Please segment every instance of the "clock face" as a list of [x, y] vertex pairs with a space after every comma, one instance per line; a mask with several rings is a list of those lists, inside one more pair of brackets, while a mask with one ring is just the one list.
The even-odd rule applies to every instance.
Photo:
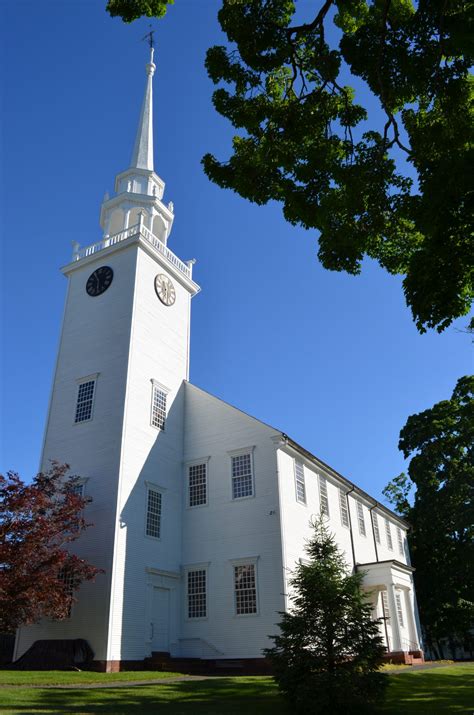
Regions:
[[169, 306], [173, 305], [176, 298], [176, 294], [174, 286], [170, 279], [166, 275], [162, 274], [158, 274], [155, 278], [155, 290], [159, 299], [164, 305]]
[[102, 266], [94, 271], [89, 277], [86, 284], [86, 291], [90, 297], [97, 297], [106, 291], [110, 285], [113, 279], [113, 270], [108, 266]]

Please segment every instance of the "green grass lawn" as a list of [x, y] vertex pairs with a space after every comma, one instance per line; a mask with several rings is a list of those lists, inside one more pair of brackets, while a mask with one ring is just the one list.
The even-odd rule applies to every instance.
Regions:
[[157, 671], [129, 671], [114, 673], [104, 673], [85, 671], [26, 671], [0, 670], [0, 686], [5, 685], [25, 685], [23, 686], [45, 684], [49, 685], [64, 684], [82, 684], [121, 681], [142, 681], [150, 679], [157, 679], [171, 677], [180, 677], [180, 673]]
[[[109, 713], [121, 715], [214, 715], [291, 715], [291, 708], [286, 708], [272, 679], [268, 677], [226, 677], [177, 683], [103, 689], [34, 689], [26, 687], [35, 677], [48, 674], [36, 673], [17, 673], [25, 687], [12, 687], [4, 686], [0, 688], [0, 712], [15, 715], [34, 713], [74, 713], [83, 715]], [[390, 677], [386, 704], [380, 709], [380, 715], [471, 715], [474, 710], [474, 664], [466, 665], [455, 665], [433, 670], [405, 672]], [[109, 682], [126, 678], [137, 679], [145, 673], [121, 673], [117, 674], [93, 674], [95, 678]], [[88, 677], [92, 674], [61, 673], [69, 678], [73, 676]], [[14, 679], [4, 670], [0, 675], [4, 681]], [[166, 676], [165, 673], [147, 673], [147, 677]], [[53, 673], [48, 682], [57, 683], [57, 674]]]
[[454, 665], [425, 671], [409, 671], [391, 675], [386, 704], [380, 711], [385, 715], [451, 715], [472, 715], [474, 711], [474, 663]]

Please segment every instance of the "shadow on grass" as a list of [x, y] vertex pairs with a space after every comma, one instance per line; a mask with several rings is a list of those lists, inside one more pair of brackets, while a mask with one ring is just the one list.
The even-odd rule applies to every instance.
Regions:
[[[169, 684], [100, 689], [50, 689], [0, 688], [0, 713], [11, 715], [27, 715], [35, 713], [73, 713], [84, 715], [98, 715], [110, 713], [116, 715], [288, 715], [293, 711], [286, 707], [273, 680], [269, 678], [228, 677], [214, 680], [192, 681]], [[471, 715], [474, 711], [474, 667], [453, 666], [441, 669], [404, 673], [390, 676], [386, 704], [379, 709], [380, 715]]]
[[288, 712], [271, 678], [252, 679], [240, 678], [224, 678], [217, 680], [186, 682], [164, 685], [139, 686], [132, 688], [109, 688], [101, 690], [80, 689], [66, 690], [46, 689], [14, 691], [6, 688], [0, 692], [1, 702], [0, 711], [9, 715], [35, 713], [79, 713], [83, 715], [109, 713], [116, 715], [143, 715], [164, 713], [168, 715], [274, 715], [288, 715]]
[[471, 715], [474, 711], [474, 671], [455, 666], [451, 668], [405, 673], [391, 676], [386, 705], [379, 711], [385, 715], [393, 715], [401, 713], [405, 715]]

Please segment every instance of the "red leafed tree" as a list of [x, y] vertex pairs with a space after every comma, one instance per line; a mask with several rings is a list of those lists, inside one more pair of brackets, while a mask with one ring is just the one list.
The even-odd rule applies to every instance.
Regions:
[[84, 580], [92, 580], [100, 570], [68, 551], [68, 545], [76, 540], [87, 527], [83, 512], [86, 501], [74, 488], [77, 483], [78, 477], [67, 477], [68, 466], [53, 462], [50, 470], [37, 475], [31, 484], [25, 484], [17, 473], [11, 472], [0, 476], [0, 632], [11, 632], [19, 626], [34, 623], [44, 617], [59, 619], [67, 617], [74, 599], [74, 592]]

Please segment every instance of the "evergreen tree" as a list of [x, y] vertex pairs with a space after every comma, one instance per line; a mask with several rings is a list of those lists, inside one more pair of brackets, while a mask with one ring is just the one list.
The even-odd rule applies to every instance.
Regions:
[[350, 574], [348, 567], [333, 538], [321, 520], [313, 524], [314, 532], [305, 549], [311, 562], [297, 565], [290, 582], [292, 590], [292, 610], [281, 614], [280, 634], [271, 637], [275, 644], [273, 648], [264, 650], [272, 664], [275, 677], [280, 689], [298, 713], [331, 715], [369, 712], [371, 706], [383, 698], [387, 676], [378, 670], [385, 652], [377, 621], [373, 620], [372, 608], [362, 588], [363, 573]]

